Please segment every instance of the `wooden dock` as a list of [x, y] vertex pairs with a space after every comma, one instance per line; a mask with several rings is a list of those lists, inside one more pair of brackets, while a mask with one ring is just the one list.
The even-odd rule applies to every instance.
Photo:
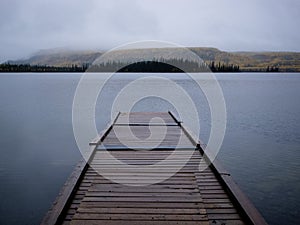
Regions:
[[[216, 160], [207, 167], [210, 160], [203, 150], [205, 146], [200, 143], [172, 113], [123, 113], [119, 113], [116, 118], [107, 128], [98, 139], [89, 144], [93, 147], [89, 159], [89, 164], [84, 161], [80, 162], [68, 180], [51, 208], [43, 219], [42, 224], [99, 224], [103, 225], [118, 224], [123, 225], [164, 224], [177, 224], [182, 225], [203, 224], [222, 225], [255, 224], [262, 225], [266, 224], [265, 220], [233, 181], [229, 173], [224, 170]], [[106, 152], [125, 163], [130, 167], [119, 166], [116, 161], [106, 157]], [[164, 161], [176, 151], [176, 157], [164, 163], [158, 164]], [[132, 138], [127, 134], [129, 127], [138, 139]], [[155, 117], [163, 118], [164, 123], [150, 120]], [[153, 141], [163, 138], [153, 150]], [[186, 154], [191, 156], [186, 163]], [[179, 170], [175, 170], [181, 165], [184, 165]], [[147, 138], [152, 134], [153, 138]], [[129, 116], [130, 120], [125, 120]], [[126, 141], [126, 146], [122, 141]]]

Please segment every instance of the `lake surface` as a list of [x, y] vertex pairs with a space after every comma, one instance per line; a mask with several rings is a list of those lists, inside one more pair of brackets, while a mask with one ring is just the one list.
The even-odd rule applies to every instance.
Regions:
[[[39, 224], [81, 156], [75, 141], [72, 128], [72, 103], [77, 84], [81, 78], [81, 74], [45, 74], [0, 74], [0, 182], [0, 224]], [[270, 225], [285, 224], [300, 224], [300, 74], [245, 74], [220, 74], [216, 75], [224, 94], [227, 111], [227, 128], [224, 141], [219, 153], [218, 158], [224, 165], [241, 188], [248, 196], [263, 215]], [[110, 119], [110, 109], [113, 101], [120, 89], [138, 77], [150, 75], [130, 74], [118, 74], [109, 81], [100, 95], [96, 107], [96, 120], [98, 129], [102, 130]], [[210, 128], [210, 115], [208, 105], [201, 91], [193, 81], [189, 79], [183, 74], [165, 74], [164, 77], [170, 78], [185, 89], [193, 99], [199, 112], [201, 128], [200, 136], [206, 143], [208, 139]], [[161, 99], [150, 97], [139, 102], [134, 106], [133, 111], [166, 111], [170, 109], [174, 110], [173, 106]], [[159, 88], [165, 88], [159, 83], [154, 80], [152, 84]]]

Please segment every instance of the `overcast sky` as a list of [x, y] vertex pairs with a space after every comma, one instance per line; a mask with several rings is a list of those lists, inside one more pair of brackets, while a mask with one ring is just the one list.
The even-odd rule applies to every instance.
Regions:
[[72, 48], [107, 49], [129, 42], [145, 40], [160, 40], [172, 42], [187, 46], [217, 47], [222, 50], [235, 51], [300, 51], [300, 0], [294, 0], [153, 0], [26, 0], [0, 0], [0, 61], [24, 57], [41, 49], [58, 48], [65, 47]]

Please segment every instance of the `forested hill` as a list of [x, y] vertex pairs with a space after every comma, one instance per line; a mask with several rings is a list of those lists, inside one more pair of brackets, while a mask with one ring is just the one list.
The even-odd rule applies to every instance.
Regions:
[[[213, 63], [216, 65], [221, 64], [239, 66], [240, 71], [265, 71], [269, 68], [279, 68], [279, 72], [300, 72], [300, 52], [227, 52], [214, 48], [205, 48], [195, 47], [190, 49], [198, 55], [204, 61], [209, 64]], [[94, 62], [97, 58], [103, 54], [103, 52], [97, 51], [81, 51], [51, 50], [45, 50], [33, 55], [27, 59], [14, 61], [9, 61], [10, 64], [20, 64], [41, 65], [59, 67], [66, 67], [88, 65]], [[159, 49], [142, 49], [120, 50], [108, 55], [108, 61], [115, 62], [125, 61], [134, 63], [137, 57], [144, 56], [149, 59], [153, 56], [159, 56], [160, 58], [168, 60], [173, 59], [180, 58], [184, 50], [177, 48], [163, 48]]]

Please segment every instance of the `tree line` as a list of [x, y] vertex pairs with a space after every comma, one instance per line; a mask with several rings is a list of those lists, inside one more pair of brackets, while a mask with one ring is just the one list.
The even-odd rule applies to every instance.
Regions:
[[266, 70], [266, 72], [279, 72], [279, 68], [277, 67], [276, 67], [270, 66], [272, 67], [268, 66]]
[[87, 69], [87, 65], [85, 64], [81, 66], [76, 65], [66, 66], [61, 66], [59, 67], [55, 66], [39, 65], [21, 64], [17, 64], [3, 63], [5, 64], [0, 64], [0, 72], [46, 72], [85, 72]]
[[240, 72], [240, 68], [239, 65], [228, 64], [220, 63], [220, 61], [217, 65], [213, 60], [209, 65], [210, 68], [212, 72]]
[[88, 70], [90, 72], [112, 72], [116, 71], [121, 72], [159, 72], [163, 73], [166, 72], [171, 73], [194, 72], [208, 72], [210, 67], [204, 63], [200, 63], [193, 61], [186, 60], [180, 59], [154, 59], [150, 61], [141, 61], [132, 63], [128, 62], [121, 62], [111, 61], [95, 64], [90, 66]]
[[[96, 64], [91, 64], [85, 63], [81, 65], [59, 66], [36, 65], [24, 64], [12, 64], [8, 63], [0, 64], [0, 72], [68, 72], [80, 72], [78, 73], [87, 72], [150, 72], [171, 73], [194, 72], [212, 72], [216, 73], [221, 72], [242, 72], [239, 65], [227, 64], [219, 62], [212, 61], [207, 63], [203, 62], [189, 61], [191, 60], [173, 58], [173, 59], [162, 59], [154, 59], [151, 61], [142, 61], [133, 63], [127, 62], [113, 61], [109, 61]], [[259, 71], [259, 72], [279, 72], [279, 67], [272, 67], [268, 66], [265, 70]], [[258, 72], [258, 71], [248, 71], [251, 72]]]

